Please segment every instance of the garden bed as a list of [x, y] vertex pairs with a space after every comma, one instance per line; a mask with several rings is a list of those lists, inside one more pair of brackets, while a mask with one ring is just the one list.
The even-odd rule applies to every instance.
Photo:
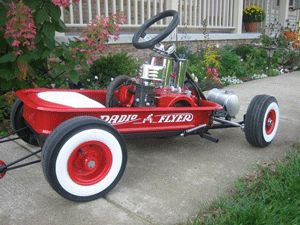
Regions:
[[189, 222], [188, 224], [198, 225], [202, 224], [209, 225], [228, 224], [235, 225], [243, 224], [247, 225], [274, 224], [300, 224], [299, 204], [300, 194], [300, 145], [295, 144], [290, 152], [284, 160], [272, 163], [259, 165], [257, 171], [239, 180], [236, 184], [234, 189], [230, 190], [226, 196], [213, 202], [209, 208], [201, 212], [193, 222]]

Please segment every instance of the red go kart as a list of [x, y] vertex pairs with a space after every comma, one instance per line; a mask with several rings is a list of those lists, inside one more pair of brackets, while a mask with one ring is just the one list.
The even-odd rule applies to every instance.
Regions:
[[[253, 98], [242, 121], [233, 121], [239, 110], [239, 103], [238, 98], [233, 92], [214, 89], [205, 96], [199, 88], [195, 78], [187, 72], [187, 60], [177, 56], [175, 45], [166, 46], [161, 43], [177, 26], [179, 22], [179, 17], [177, 11], [169, 10], [161, 13], [146, 21], [134, 35], [132, 42], [137, 49], [152, 49], [156, 54], [150, 58], [149, 62], [142, 65], [136, 78], [131, 78], [124, 75], [115, 78], [110, 84], [106, 90], [73, 90], [51, 89], [32, 89], [20, 90], [16, 93], [18, 98], [12, 108], [11, 115], [12, 126], [17, 136], [29, 144], [40, 146], [40, 150], [6, 165], [2, 160], [0, 164], [0, 178], [4, 176], [7, 171], [29, 165], [41, 161], [44, 174], [49, 183], [57, 193], [70, 200], [77, 201], [89, 201], [103, 196], [113, 188], [119, 181], [125, 169], [127, 160], [127, 152], [124, 138], [141, 136], [154, 137], [197, 135], [217, 143], [218, 139], [210, 134], [208, 130], [237, 127], [245, 132], [246, 139], [251, 145], [259, 147], [266, 147], [272, 142], [277, 131], [279, 120], [279, 108], [275, 98], [267, 95], [258, 95]], [[168, 17], [170, 21], [169, 25], [160, 33], [155, 36], [146, 33], [153, 24]], [[21, 161], [41, 151], [41, 159], [27, 163], [17, 164]], [[2, 138], [1, 142], [15, 139]]]

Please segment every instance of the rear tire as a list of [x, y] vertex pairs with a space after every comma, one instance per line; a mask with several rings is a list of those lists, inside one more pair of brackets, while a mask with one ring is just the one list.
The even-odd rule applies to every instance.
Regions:
[[271, 143], [274, 138], [276, 134], [278, 129], [280, 112], [279, 111], [279, 107], [277, 101], [273, 96], [263, 95], [256, 95], [252, 100], [248, 107], [247, 112], [245, 118], [245, 126], [244, 130], [247, 141], [252, 145], [258, 147], [266, 147]]
[[23, 102], [22, 102], [17, 98], [11, 109], [10, 120], [11, 120], [11, 124], [13, 131], [16, 131], [26, 127], [28, 127], [29, 128], [16, 132], [16, 133], [21, 139], [27, 143], [35, 146], [39, 146], [38, 142], [35, 135], [26, 124], [22, 114], [23, 114]]
[[126, 84], [131, 83], [131, 79], [129, 76], [123, 75], [119, 75], [121, 76], [117, 76], [109, 85], [107, 89], [106, 100], [106, 107], [115, 107], [119, 105], [118, 100], [114, 96], [115, 91], [119, 89], [121, 86]]
[[126, 167], [127, 157], [126, 145], [121, 136], [111, 125], [94, 117], [82, 116], [67, 120], [58, 126], [47, 138], [42, 150], [42, 165], [44, 174], [48, 182], [56, 192], [65, 198], [74, 201], [90, 201], [102, 197], [116, 185], [122, 176]]

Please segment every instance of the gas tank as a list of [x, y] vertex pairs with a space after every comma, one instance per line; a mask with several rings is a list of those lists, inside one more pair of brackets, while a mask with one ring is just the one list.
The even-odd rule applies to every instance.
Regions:
[[208, 100], [219, 104], [222, 105], [229, 115], [232, 117], [236, 116], [239, 111], [240, 107], [238, 96], [232, 91], [226, 90], [220, 90], [216, 88], [214, 88], [208, 92], [207, 99]]

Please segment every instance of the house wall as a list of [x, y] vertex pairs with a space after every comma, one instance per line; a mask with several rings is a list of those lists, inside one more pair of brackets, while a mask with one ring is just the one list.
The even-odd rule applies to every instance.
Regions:
[[[219, 45], [228, 44], [236, 45], [244, 43], [248, 43], [259, 37], [260, 33], [243, 33], [244, 30], [241, 22], [235, 22], [241, 19], [242, 9], [250, 5], [257, 5], [263, 8], [267, 15], [266, 21], [260, 24], [259, 32], [262, 32], [266, 24], [279, 19], [279, 7], [276, 0], [180, 0], [86, 0], [82, 0], [77, 4], [71, 5], [70, 10], [63, 10], [62, 18], [68, 26], [68, 32], [57, 37], [57, 41], [66, 41], [74, 36], [78, 36], [87, 23], [98, 14], [105, 16], [118, 11], [123, 11], [129, 20], [125, 25], [121, 27], [121, 35], [119, 40], [115, 42], [111, 41], [111, 51], [119, 51], [123, 50], [129, 52], [139, 58], [147, 58], [148, 53], [134, 49], [131, 44], [132, 35], [146, 19], [158, 12], [168, 9], [175, 9], [179, 11], [181, 20], [177, 34], [171, 36], [167, 41], [173, 42], [177, 40], [179, 45], [183, 42], [188, 43], [194, 49], [198, 49], [204, 39], [203, 30], [203, 26], [201, 22], [203, 18], [208, 18], [208, 23], [207, 30], [210, 34], [210, 44], [218, 43]], [[293, 26], [299, 19], [299, 10], [297, 11], [289, 11], [290, 26]], [[164, 21], [153, 30], [153, 33], [157, 33], [167, 21]], [[279, 0], [283, 2], [288, 0]]]

